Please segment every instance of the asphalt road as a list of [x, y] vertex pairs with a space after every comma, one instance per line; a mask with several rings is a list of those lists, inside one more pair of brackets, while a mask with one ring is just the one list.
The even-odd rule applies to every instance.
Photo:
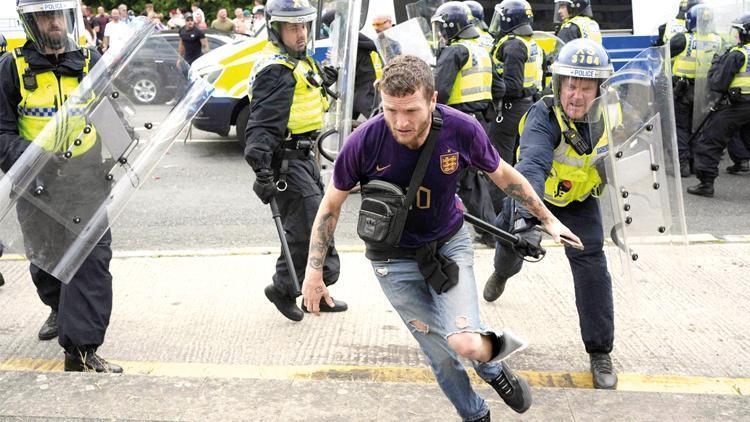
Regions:
[[[151, 175], [148, 182], [137, 192], [113, 228], [115, 250], [166, 250], [208, 248], [235, 248], [278, 245], [277, 237], [268, 206], [264, 206], [252, 193], [253, 172], [243, 159], [241, 149], [232, 134], [227, 138], [193, 129], [192, 139], [176, 142]], [[716, 183], [716, 194], [714, 198], [705, 198], [684, 194], [688, 233], [707, 233], [717, 236], [750, 234], [750, 175], [735, 176], [726, 174], [723, 169], [728, 165], [726, 158], [721, 167], [721, 174]], [[359, 240], [356, 235], [356, 215], [359, 204], [359, 195], [351, 195], [345, 206], [336, 237], [338, 244], [358, 244]], [[695, 183], [697, 179], [682, 179], [685, 186]]]

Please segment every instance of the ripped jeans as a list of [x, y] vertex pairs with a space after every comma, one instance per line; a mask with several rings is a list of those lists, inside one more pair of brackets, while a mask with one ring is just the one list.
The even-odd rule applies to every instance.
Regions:
[[[373, 261], [372, 266], [384, 293], [426, 355], [438, 383], [461, 417], [466, 420], [476, 419], [486, 414], [488, 408], [483, 398], [475, 392], [457, 353], [448, 345], [447, 337], [453, 333], [468, 332], [487, 333], [491, 331], [480, 322], [478, 296], [473, 270], [473, 250], [467, 227], [465, 225], [439, 250], [442, 254], [456, 262], [459, 267], [459, 283], [447, 292], [439, 295], [426, 283], [414, 259], [393, 259], [386, 261]], [[486, 381], [494, 380], [500, 373], [500, 363], [480, 363], [472, 360], [474, 368], [480, 377]]]

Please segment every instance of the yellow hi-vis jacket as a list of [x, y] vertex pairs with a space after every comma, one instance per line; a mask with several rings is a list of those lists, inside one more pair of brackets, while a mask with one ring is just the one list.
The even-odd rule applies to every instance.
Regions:
[[602, 37], [598, 23], [591, 18], [587, 16], [578, 15], [566, 21], [563, 26], [570, 24], [574, 25], [578, 28], [581, 35], [581, 38], [590, 39], [599, 43], [600, 45], [602, 42]]
[[[96, 132], [93, 127], [88, 133], [84, 133], [86, 122], [84, 105], [77, 104], [73, 108], [69, 109], [67, 118], [61, 113], [57, 113], [65, 101], [72, 95], [79, 85], [79, 78], [74, 76], [63, 76], [57, 77], [52, 70], [35, 74], [37, 88], [32, 90], [26, 88], [23, 75], [27, 72], [28, 66], [20, 47], [13, 51], [19, 81], [21, 100], [17, 106], [19, 135], [28, 141], [35, 142], [46, 151], [57, 153], [70, 151], [71, 157], [80, 156], [96, 144]], [[37, 139], [51, 119], [55, 119], [55, 130], [50, 133], [43, 139]], [[90, 57], [88, 51], [84, 49], [85, 59], [82, 75], [88, 74]]]
[[374, 51], [370, 52], [370, 58], [372, 62], [374, 70], [376, 76], [376, 80], [378, 80], [382, 78], [383, 68], [383, 63], [377, 51]]
[[672, 75], [689, 79], [695, 79], [697, 75], [698, 61], [705, 64], [710, 64], [713, 55], [721, 43], [721, 39], [716, 34], [703, 34], [699, 36], [692, 32], [686, 32], [684, 35], [686, 39], [686, 47], [682, 52], [673, 58]]
[[455, 43], [465, 46], [469, 52], [469, 57], [466, 62], [457, 75], [448, 100], [447, 105], [466, 103], [492, 99], [491, 89], [492, 79], [492, 63], [489, 53], [474, 39], [469, 40], [465, 39], [461, 39]]
[[278, 47], [269, 42], [258, 54], [261, 56], [256, 62], [251, 71], [248, 93], [250, 100], [252, 100], [252, 90], [255, 76], [268, 66], [276, 64], [280, 64], [292, 70], [296, 82], [292, 104], [289, 113], [288, 128], [292, 135], [301, 134], [320, 130], [323, 125], [323, 116], [329, 105], [323, 86], [318, 86], [310, 80], [315, 76], [320, 81], [319, 70], [312, 58], [308, 57], [298, 60], [294, 60], [282, 53]]
[[741, 46], [737, 46], [731, 49], [731, 51], [740, 51], [744, 56], [744, 62], [738, 73], [734, 77], [729, 87], [730, 89], [738, 87], [743, 95], [750, 94], [750, 72], [748, 72], [748, 55], [750, 52], [750, 44], [746, 44]]
[[492, 53], [492, 57], [497, 72], [501, 77], [504, 73], [504, 67], [503, 63], [498, 61], [497, 56], [502, 45], [509, 39], [515, 38], [523, 42], [527, 53], [527, 59], [524, 65], [524, 77], [523, 88], [537, 87], [538, 92], [542, 92], [544, 71], [543, 73], [544, 58], [543, 51], [537, 43], [528, 36], [520, 36], [513, 34], [508, 34], [499, 40]]

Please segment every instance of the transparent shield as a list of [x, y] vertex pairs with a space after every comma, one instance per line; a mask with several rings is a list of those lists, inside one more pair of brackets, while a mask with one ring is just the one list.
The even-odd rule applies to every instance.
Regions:
[[[69, 282], [85, 258], [122, 211], [132, 195], [145, 181], [157, 162], [210, 96], [211, 88], [200, 78], [194, 75], [167, 41], [157, 36], [153, 26], [144, 19], [133, 21], [131, 37], [122, 49], [108, 51], [92, 69], [5, 176], [0, 181], [0, 236], [6, 252], [23, 254], [34, 264], [64, 282]], [[147, 96], [139, 89], [137, 82], [149, 77], [158, 90]]]
[[416, 2], [407, 4], [406, 7], [407, 16], [409, 20], [416, 18], [422, 18], [429, 22], [437, 9], [446, 1], [442, 0], [420, 0]]
[[395, 57], [402, 54], [407, 54], [417, 56], [432, 66], [436, 63], [435, 56], [425, 32], [425, 28], [429, 27], [427, 21], [422, 18], [414, 18], [393, 27], [379, 34], [376, 40], [376, 45], [386, 65]]
[[535, 31], [532, 37], [543, 50], [545, 54], [545, 58], [543, 68], [544, 75], [543, 84], [543, 94], [547, 95], [552, 93], [552, 88], [551, 84], [552, 80], [552, 65], [556, 60], [560, 51], [565, 44], [561, 39], [554, 35], [546, 32], [539, 31]]
[[704, 12], [698, 14], [695, 32], [696, 64], [696, 73], [694, 93], [694, 107], [692, 127], [694, 131], [698, 129], [710, 112], [712, 107], [721, 99], [721, 95], [709, 89], [707, 76], [715, 53], [720, 55], [736, 44], [731, 31], [731, 22], [743, 13], [744, 0], [711, 0]]
[[[338, 97], [331, 100], [331, 104], [324, 118], [324, 126], [318, 147], [319, 155], [318, 159], [324, 158], [333, 161], [351, 131], [353, 122], [354, 87], [356, 67], [356, 57], [357, 45], [363, 11], [360, 0], [351, 1], [337, 0], [324, 0], [320, 4], [324, 11], [335, 11], [335, 17], [331, 26], [331, 47], [329, 57], [330, 65], [338, 69], [338, 80], [332, 88]], [[358, 25], [351, 25], [352, 21]]]
[[597, 115], [590, 117], [592, 132], [605, 133], [608, 141], [607, 153], [599, 167], [604, 170], [606, 181], [601, 203], [605, 223], [604, 232], [619, 249], [623, 269], [631, 280], [647, 278], [647, 270], [653, 262], [653, 253], [669, 253], [669, 248], [687, 243], [687, 235], [677, 152], [669, 53], [668, 46], [647, 48], [601, 85], [601, 95], [590, 112]]

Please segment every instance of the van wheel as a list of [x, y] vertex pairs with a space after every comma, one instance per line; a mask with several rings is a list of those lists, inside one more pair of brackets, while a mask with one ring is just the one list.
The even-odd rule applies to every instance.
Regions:
[[249, 105], [245, 105], [239, 112], [236, 119], [236, 137], [241, 146], [245, 147], [245, 131], [246, 127], [249, 117]]

